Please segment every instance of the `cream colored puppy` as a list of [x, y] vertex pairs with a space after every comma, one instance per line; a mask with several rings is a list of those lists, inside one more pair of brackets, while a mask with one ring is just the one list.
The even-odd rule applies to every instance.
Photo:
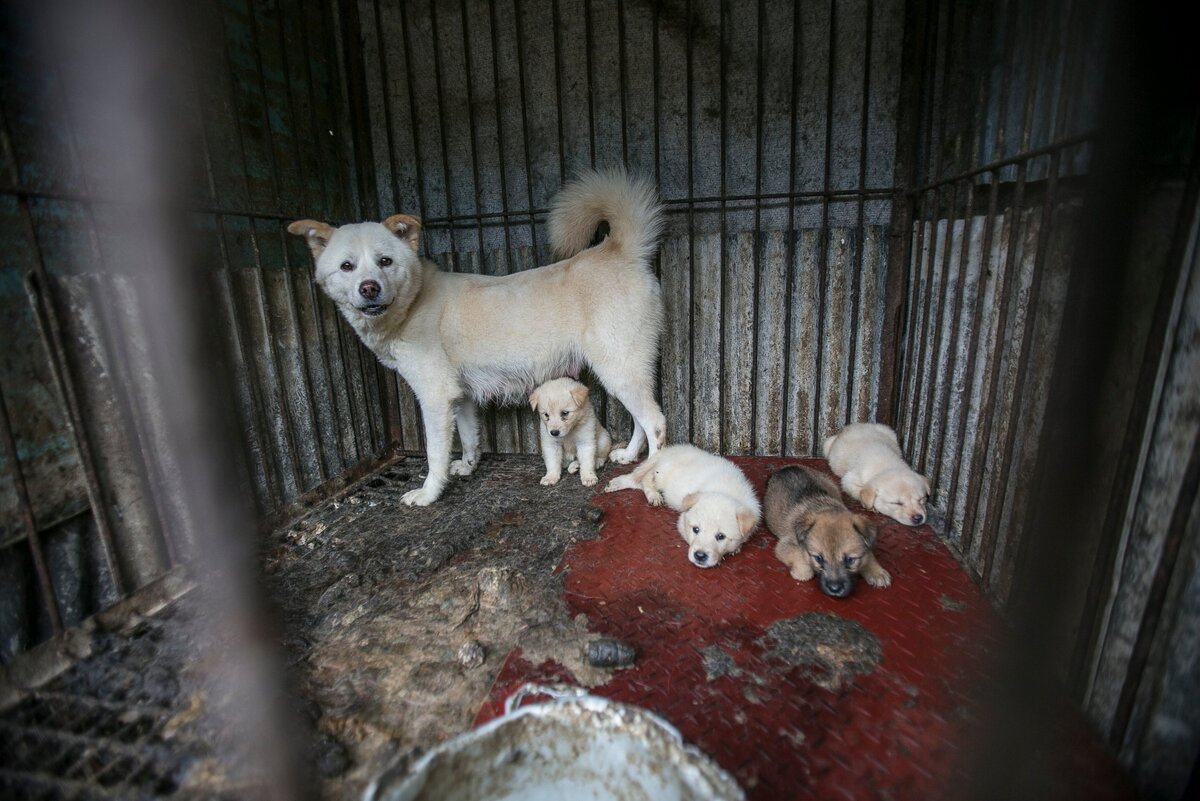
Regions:
[[857, 423], [846, 426], [841, 432], [824, 440], [822, 450], [833, 472], [840, 477], [843, 490], [869, 509], [883, 513], [906, 525], [919, 526], [926, 518], [926, 503], [930, 490], [930, 483], [925, 477], [912, 470], [904, 460], [895, 431], [886, 425], [871, 423]]
[[[429, 473], [422, 487], [404, 494], [405, 504], [425, 506], [440, 497], [449, 476], [472, 474], [480, 457], [476, 403], [524, 401], [533, 388], [554, 377], [574, 374], [588, 365], [608, 392], [626, 407], [634, 421], [629, 446], [612, 451], [610, 458], [620, 464], [635, 461], [648, 437], [651, 455], [664, 443], [666, 421], [655, 398], [655, 370], [664, 319], [661, 291], [652, 265], [663, 223], [662, 209], [651, 186], [619, 172], [590, 173], [564, 188], [553, 204], [547, 226], [551, 246], [563, 261], [505, 276], [447, 273], [419, 255], [420, 220], [400, 213], [380, 223], [359, 223], [336, 228], [311, 220], [294, 221], [287, 230], [306, 239], [315, 260], [315, 279], [364, 342], [387, 367], [397, 370], [413, 390], [423, 413]], [[452, 428], [456, 422], [463, 447], [462, 459], [451, 462]], [[602, 220], [609, 224], [609, 235], [594, 247], [587, 247]]]
[[578, 472], [583, 486], [594, 486], [597, 481], [596, 470], [602, 467], [607, 459], [612, 446], [612, 440], [605, 427], [601, 425], [588, 398], [589, 387], [571, 378], [563, 377], [541, 384], [529, 397], [529, 404], [538, 415], [540, 424], [540, 444], [547, 472], [540, 483], [548, 487], [560, 481], [564, 458], [568, 463], [567, 471], [573, 474]]
[[738, 467], [731, 462], [690, 445], [685, 444], [666, 447], [653, 454], [631, 472], [613, 479], [606, 487], [605, 492], [641, 488], [652, 507], [665, 504], [681, 513], [677, 522], [678, 531], [688, 545], [690, 561], [700, 568], [716, 567], [724, 556], [737, 552], [759, 522], [761, 515], [760, 505], [750, 482]]

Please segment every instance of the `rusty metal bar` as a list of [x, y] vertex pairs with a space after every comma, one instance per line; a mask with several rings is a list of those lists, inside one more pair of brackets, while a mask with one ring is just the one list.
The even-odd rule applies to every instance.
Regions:
[[[521, 3], [517, 1], [514, 5], [515, 37], [521, 114], [524, 158], [525, 165], [527, 202], [530, 210], [528, 216], [532, 250], [536, 259], [538, 248], [536, 221], [533, 216], [534, 203], [533, 196], [533, 174], [530, 147], [528, 109], [525, 76], [525, 68]], [[495, 0], [489, 0], [490, 11], [494, 29], [495, 13]]]
[[[836, 60], [837, 0], [830, 0], [828, 5], [829, 17], [828, 52], [827, 60], [828, 68], [825, 105], [825, 132], [822, 187], [825, 192], [829, 192], [831, 180], [833, 102], [834, 96], [834, 72]], [[822, 197], [821, 218], [818, 240], [817, 320], [817, 330], [824, 333], [827, 320], [826, 306], [827, 296], [826, 280], [828, 275], [829, 219], [829, 197]], [[813, 414], [811, 431], [815, 439], [810, 444], [810, 452], [816, 453], [818, 446], [816, 440], [821, 436], [821, 420], [824, 384], [823, 375], [825, 367], [823, 347], [817, 344], [815, 377], [813, 393]]]
[[17, 448], [13, 435], [6, 402], [0, 391], [0, 444], [4, 458], [11, 466], [12, 478], [31, 555], [43, 604], [55, 634], [60, 634], [64, 629], [56, 595], [46, 565], [41, 541], [20, 462]]
[[[787, 239], [785, 273], [785, 286], [784, 339], [782, 373], [782, 386], [785, 392], [790, 392], [791, 380], [791, 338], [793, 321], [792, 310], [792, 296], [794, 289], [795, 233], [795, 194], [797, 159], [797, 140], [798, 102], [800, 78], [800, 50], [801, 32], [799, 3], [793, 4], [791, 85], [789, 125], [788, 192], [786, 231]], [[781, 404], [782, 423], [781, 428], [781, 455], [794, 455], [791, 448], [791, 422], [793, 415], [789, 413], [790, 397]]]
[[82, 409], [74, 384], [68, 373], [62, 327], [50, 298], [43, 293], [42, 285], [48, 278], [34, 232], [32, 218], [24, 201], [19, 201], [24, 224], [34, 248], [34, 269], [26, 280], [36, 327], [47, 354], [52, 375], [67, 412], [66, 421], [84, 473], [84, 482], [90, 508], [95, 521], [106, 566], [118, 595], [123, 597], [129, 590], [118, 561], [107, 506], [105, 502], [94, 455], [87, 438]]
[[[756, 205], [754, 219], [753, 254], [753, 269], [754, 287], [752, 293], [752, 315], [754, 323], [752, 335], [750, 405], [750, 436], [751, 452], [755, 452], [759, 444], [756, 440], [758, 432], [758, 384], [760, 343], [759, 339], [761, 250], [761, 207]], [[755, 156], [755, 194], [761, 193], [762, 180], [764, 95], [764, 50], [763, 46], [765, 10], [765, 0], [758, 0], [756, 26], [756, 89]], [[778, 387], [771, 390], [779, 391]]]
[[[724, 389], [727, 367], [726, 355], [727, 329], [724, 306], [728, 293], [727, 259], [727, 220], [726, 203], [721, 201], [719, 213], [719, 294], [718, 305], [720, 322], [718, 326], [718, 366], [720, 373], [718, 385], [716, 433], [719, 453], [726, 453], [725, 433], [726, 393]], [[719, 143], [719, 178], [720, 194], [723, 198], [727, 191], [727, 134], [728, 124], [727, 91], [727, 71], [726, 55], [728, 51], [728, 0], [720, 0], [718, 9], [720, 124]], [[647, 431], [646, 436], [650, 437], [652, 432]]]
[[[436, 89], [442, 164], [444, 179], [444, 191], [447, 215], [453, 217], [453, 204], [452, 183], [449, 165], [447, 126], [445, 111], [445, 94], [443, 84], [441, 62], [441, 49], [438, 29], [437, 0], [430, 0], [429, 5], [431, 28], [430, 42], [433, 50], [433, 69]], [[451, 229], [449, 236], [449, 253], [453, 271], [460, 271], [456, 239]], [[468, 108], [468, 114], [473, 120], [473, 110]]]
[[856, 365], [858, 355], [860, 290], [861, 276], [866, 260], [863, 250], [865, 241], [865, 199], [861, 193], [865, 190], [869, 125], [870, 78], [874, 7], [873, 0], [867, 0], [863, 53], [863, 76], [861, 98], [859, 173], [859, 193], [856, 211], [856, 267], [851, 277], [851, 298], [850, 338], [847, 362], [847, 377], [845, 422], [855, 422], [859, 418], [854, 409], [856, 397], [853, 390], [856, 377], [862, 379], [868, 377], [859, 375]]
[[[474, 73], [471, 56], [472, 49], [470, 40], [466, 0], [460, 0], [460, 12], [465, 70], [469, 132], [475, 208], [476, 213], [481, 212], [479, 163], [477, 149], [477, 131], [472, 80]], [[478, 220], [477, 232], [480, 272], [483, 273], [484, 251], [484, 240], [482, 220]], [[499, 102], [495, 103], [498, 111]]]

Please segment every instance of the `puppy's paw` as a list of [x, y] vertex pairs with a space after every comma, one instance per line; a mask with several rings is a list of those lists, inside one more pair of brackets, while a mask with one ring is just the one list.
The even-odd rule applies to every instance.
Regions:
[[449, 467], [449, 474], [456, 476], [469, 476], [474, 472], [477, 462], [476, 460], [461, 459], [452, 461]]
[[650, 506], [655, 506], [655, 507], [663, 505], [664, 501], [663, 495], [658, 490], [654, 490], [646, 492], [646, 498]]
[[440, 491], [433, 491], [424, 487], [409, 491], [404, 494], [401, 499], [404, 504], [410, 506], [426, 506], [437, 500], [441, 493]]
[[637, 460], [638, 456], [638, 451], [634, 451], [627, 447], [612, 450], [609, 455], [609, 460], [616, 464], [629, 464]]
[[802, 582], [811, 580], [814, 576], [813, 570], [802, 567], [795, 567], [790, 569], [789, 573], [794, 580]]
[[633, 486], [621, 480], [626, 476], [619, 476], [610, 480], [603, 491], [609, 493], [631, 488]]
[[588, 473], [580, 475], [581, 484], [588, 487], [593, 486], [597, 483], [597, 476], [593, 473]]
[[889, 572], [881, 567], [879, 567], [868, 575], [863, 576], [871, 586], [883, 588], [891, 586], [891, 577]]
[[541, 485], [546, 486], [552, 486], [557, 484], [560, 479], [560, 475], [548, 473], [540, 480]]
[[578, 472], [580, 468], [580, 464], [578, 460], [572, 460], [567, 467], [567, 473], [574, 474]]

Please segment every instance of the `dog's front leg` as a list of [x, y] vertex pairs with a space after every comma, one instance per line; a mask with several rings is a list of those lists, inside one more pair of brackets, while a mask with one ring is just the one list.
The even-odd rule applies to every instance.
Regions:
[[449, 469], [450, 475], [461, 476], [467, 476], [473, 473], [479, 461], [479, 445], [480, 439], [476, 404], [469, 398], [464, 398], [456, 405], [455, 414], [459, 436], [463, 449], [462, 458], [450, 463]]
[[594, 486], [597, 482], [597, 478], [595, 465], [596, 453], [596, 442], [594, 424], [585, 430], [580, 432], [577, 438], [577, 460], [580, 479], [583, 486]]
[[544, 426], [539, 426], [541, 450], [546, 468], [546, 473], [540, 482], [544, 486], [552, 486], [558, 483], [561, 477], [563, 453], [563, 448], [561, 442], [549, 434]]
[[419, 398], [425, 428], [428, 471], [426, 479], [422, 487], [405, 493], [401, 500], [407, 505], [426, 506], [436, 500], [441, 494], [448, 480], [454, 409], [453, 401], [447, 397], [431, 397]]

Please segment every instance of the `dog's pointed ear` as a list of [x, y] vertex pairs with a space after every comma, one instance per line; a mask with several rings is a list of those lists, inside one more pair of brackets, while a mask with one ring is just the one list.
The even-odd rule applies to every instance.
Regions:
[[577, 407], [582, 407], [587, 401], [590, 390], [586, 385], [578, 384], [570, 390], [570, 394]]
[[874, 504], [877, 494], [873, 487], [869, 486], [863, 486], [860, 491], [860, 501], [865, 508], [872, 511], [875, 509]]
[[699, 495], [696, 493], [690, 493], [682, 498], [681, 510], [685, 512], [690, 510], [699, 500]]
[[288, 232], [294, 235], [304, 237], [310, 249], [314, 261], [319, 257], [327, 245], [330, 238], [336, 229], [328, 224], [308, 219], [293, 221], [287, 228]]
[[873, 548], [877, 539], [878, 532], [878, 528], [876, 524], [864, 516], [855, 514], [853, 526], [862, 538], [868, 548]]
[[537, 410], [539, 398], [537, 388], [529, 395], [528, 399], [530, 406], [535, 411]]
[[742, 509], [737, 512], [736, 516], [740, 532], [743, 537], [748, 536], [758, 523], [757, 516], [751, 509]]
[[419, 243], [421, 224], [420, 219], [411, 215], [403, 214], [395, 214], [384, 220], [382, 224], [398, 237], [407, 242], [414, 251], [419, 253]]

